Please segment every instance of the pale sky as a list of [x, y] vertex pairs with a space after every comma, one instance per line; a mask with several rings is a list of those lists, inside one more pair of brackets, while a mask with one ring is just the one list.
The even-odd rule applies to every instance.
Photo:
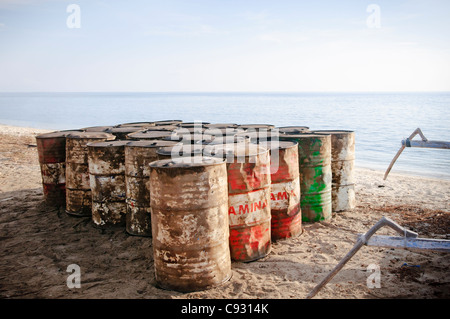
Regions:
[[[0, 92], [44, 91], [49, 92], [230, 92], [315, 92], [400, 91], [450, 91], [450, 1], [412, 0], [361, 1], [324, 1], [244, 0], [152, 1], [0, 0]], [[78, 5], [80, 11], [78, 17], [75, 11], [67, 10], [72, 3]]]

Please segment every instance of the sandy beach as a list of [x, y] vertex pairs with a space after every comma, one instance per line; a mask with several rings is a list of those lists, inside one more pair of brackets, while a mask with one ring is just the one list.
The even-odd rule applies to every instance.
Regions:
[[[385, 216], [427, 238], [450, 239], [450, 181], [396, 174], [394, 169], [386, 181], [382, 180], [385, 172], [360, 168], [356, 169], [357, 208], [350, 212], [334, 213], [331, 221], [303, 225], [303, 233], [297, 237], [272, 243], [272, 252], [265, 258], [249, 263], [232, 263], [232, 278], [222, 286], [205, 291], [184, 293], [159, 289], [155, 285], [151, 238], [130, 236], [123, 230], [101, 230], [94, 228], [89, 218], [76, 218], [56, 209], [48, 207], [44, 203], [35, 135], [48, 131], [0, 125], [0, 298], [45, 298], [49, 299], [72, 298], [210, 298], [225, 299], [248, 298], [283, 299], [304, 298], [339, 262], [354, 245], [358, 234], [364, 233]], [[445, 253], [364, 246], [347, 264], [317, 295], [316, 299], [358, 299], [403, 298], [434, 299], [450, 297], [450, 256]], [[69, 289], [66, 282], [68, 276], [67, 267], [72, 264], [81, 266], [81, 288]], [[368, 287], [367, 280], [371, 273], [367, 267], [373, 264], [380, 268], [380, 288]], [[376, 234], [397, 236], [393, 230], [384, 227]]]

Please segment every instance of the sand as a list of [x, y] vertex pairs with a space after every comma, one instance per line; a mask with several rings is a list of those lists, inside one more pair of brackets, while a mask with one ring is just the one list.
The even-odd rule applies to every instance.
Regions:
[[[205, 291], [182, 293], [160, 289], [155, 286], [151, 239], [128, 235], [123, 229], [101, 230], [94, 228], [89, 218], [76, 218], [44, 204], [37, 150], [34, 135], [47, 131], [0, 125], [0, 298], [44, 298], [48, 299], [75, 298], [177, 298], [198, 299], [205, 298], [228, 299], [245, 298], [283, 299], [304, 298], [339, 262], [355, 244], [357, 235], [365, 232], [384, 216], [388, 217], [427, 238], [450, 239], [450, 181], [402, 175], [391, 172], [387, 180], [383, 181], [384, 172], [356, 167], [357, 208], [350, 212], [334, 213], [332, 219], [326, 222], [303, 224], [304, 231], [300, 236], [272, 243], [272, 252], [266, 257], [251, 263], [232, 263], [232, 278], [222, 286]], [[434, 299], [450, 297], [449, 255], [445, 253], [364, 246], [330, 282], [317, 294], [316, 299], [362, 299], [395, 298]], [[81, 270], [81, 288], [68, 288], [68, 267], [71, 263], [79, 265]], [[379, 287], [369, 287], [366, 280], [373, 273], [367, 269], [370, 264], [379, 267]], [[377, 234], [397, 236], [390, 228], [383, 228]]]

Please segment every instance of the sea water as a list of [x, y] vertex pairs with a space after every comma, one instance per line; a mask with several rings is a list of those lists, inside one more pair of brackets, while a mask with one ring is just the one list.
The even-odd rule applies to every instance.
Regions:
[[[421, 128], [426, 137], [430, 140], [450, 141], [450, 92], [442, 93], [0, 93], [0, 123], [4, 124], [57, 130], [70, 129], [100, 125], [114, 125], [127, 122], [179, 119], [185, 121], [199, 121], [215, 123], [260, 124], [272, 124], [276, 126], [307, 126], [313, 129], [338, 129], [355, 131], [356, 141], [356, 166], [385, 170], [401, 145], [401, 140], [406, 138], [417, 128]], [[406, 148], [391, 171], [450, 180], [450, 150]]]

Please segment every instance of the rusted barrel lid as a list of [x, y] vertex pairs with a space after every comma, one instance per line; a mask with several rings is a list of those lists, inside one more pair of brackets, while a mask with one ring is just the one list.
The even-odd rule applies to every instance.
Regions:
[[186, 161], [182, 158], [168, 159], [155, 161], [149, 164], [151, 168], [164, 169], [171, 169], [191, 167], [195, 167], [215, 165], [221, 165], [224, 163], [224, 159], [209, 157], [199, 157], [194, 161]]
[[82, 128], [83, 131], [90, 132], [110, 132], [110, 130], [114, 127], [112, 126], [91, 126], [93, 127], [88, 127]]
[[259, 145], [263, 147], [271, 150], [278, 149], [288, 149], [294, 147], [295, 147], [299, 144], [295, 141], [260, 141]]
[[128, 123], [122, 123], [117, 125], [116, 127], [143, 127], [143, 128], [155, 126], [155, 123], [153, 122], [130, 122]]
[[173, 125], [160, 125], [158, 126], [153, 126], [144, 128], [143, 130], [148, 131], [161, 131], [170, 132], [178, 128], [179, 128], [179, 126]]
[[249, 157], [256, 156], [262, 154], [267, 153], [269, 150], [256, 144], [244, 143], [234, 143], [232, 144], [230, 143], [228, 144], [206, 145], [203, 152], [205, 156], [209, 156], [219, 158], [219, 157], [228, 158], [231, 156], [238, 157]]
[[75, 132], [67, 135], [66, 138], [73, 139], [99, 139], [114, 140], [115, 136], [109, 133], [103, 132]]
[[315, 131], [311, 131], [311, 133], [316, 134], [324, 134], [337, 135], [341, 135], [343, 136], [348, 135], [354, 133], [354, 131], [348, 130], [313, 130]]
[[220, 136], [218, 137], [216, 136], [213, 140], [208, 143], [210, 145], [227, 144], [238, 143], [243, 143], [251, 141], [245, 136], [231, 135], [225, 135], [221, 137]]
[[204, 127], [206, 125], [211, 124], [208, 122], [203, 122], [199, 121], [197, 122], [184, 122], [177, 124], [181, 127], [185, 128], [189, 128]]
[[260, 131], [255, 132], [255, 131], [251, 132], [247, 131], [235, 134], [238, 136], [245, 137], [251, 141], [251, 142], [256, 143], [260, 140], [268, 140], [279, 139], [280, 135], [278, 131], [274, 130], [270, 130], [266, 131], [262, 130]]
[[125, 147], [125, 146], [128, 142], [129, 141], [121, 140], [111, 140], [113, 141], [108, 141], [92, 142], [87, 144], [88, 147], [101, 148], [121, 147]]
[[233, 136], [237, 134], [245, 132], [245, 130], [240, 128], [218, 128], [212, 127], [210, 128], [205, 128], [204, 133], [213, 135], [218, 136], [222, 135], [223, 136]]
[[124, 127], [114, 127], [108, 132], [114, 135], [115, 134], [124, 134], [136, 132], [141, 131], [146, 129], [144, 127], [134, 126], [126, 126]]
[[64, 138], [68, 135], [74, 133], [78, 133], [83, 131], [74, 130], [72, 131], [58, 131], [47, 133], [41, 134], [36, 136], [36, 139], [46, 139], [61, 138], [65, 137]]
[[159, 148], [156, 153], [159, 155], [167, 156], [171, 156], [175, 158], [180, 157], [195, 156], [202, 155], [205, 146], [203, 145], [181, 144], [176, 144], [178, 145], [167, 146]]
[[162, 139], [166, 137], [171, 136], [172, 132], [170, 131], [158, 131], [144, 130], [142, 131], [135, 132], [127, 135], [127, 138], [132, 139]]
[[309, 132], [309, 127], [305, 126], [285, 126], [283, 127], [278, 127], [278, 129], [280, 133], [289, 134], [296, 134]]
[[201, 127], [202, 126], [196, 127], [183, 127], [179, 126], [174, 129], [173, 132], [180, 135], [183, 134], [188, 134], [201, 133], [205, 131], [205, 128]]
[[208, 124], [204, 125], [206, 129], [207, 128], [215, 128], [220, 129], [233, 128], [237, 128], [238, 126], [238, 124], [232, 123], [211, 123], [213, 124]]
[[242, 128], [246, 130], [253, 130], [257, 131], [262, 130], [269, 130], [275, 128], [275, 126], [271, 124], [242, 124], [238, 125], [238, 128]]
[[210, 135], [202, 134], [187, 134], [179, 135], [177, 134], [173, 134], [162, 139], [165, 139], [163, 140], [174, 141], [189, 144], [196, 144], [194, 143], [201, 144], [207, 144], [214, 140], [214, 136]]
[[126, 147], [131, 147], [150, 148], [156, 148], [173, 146], [178, 144], [179, 143], [175, 141], [157, 140], [139, 140], [135, 141], [128, 141], [125, 146]]
[[183, 122], [182, 120], [159, 120], [154, 122], [156, 126], [165, 125], [177, 125]]

